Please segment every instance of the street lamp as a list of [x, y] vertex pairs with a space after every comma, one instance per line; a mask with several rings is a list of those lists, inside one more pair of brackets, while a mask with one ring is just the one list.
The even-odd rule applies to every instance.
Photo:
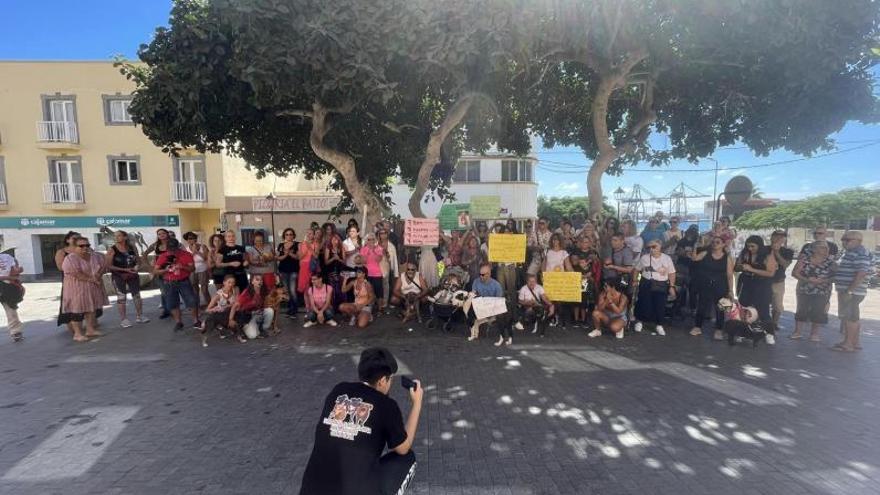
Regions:
[[613, 196], [617, 202], [617, 216], [618, 222], [620, 219], [620, 204], [621, 200], [625, 197], [625, 192], [620, 186], [613, 192]]
[[275, 195], [274, 191], [266, 195], [266, 199], [270, 201], [270, 217], [271, 233], [269, 238], [270, 246], [274, 246], [275, 239], [274, 238], [275, 232], [274, 215], [276, 195]]

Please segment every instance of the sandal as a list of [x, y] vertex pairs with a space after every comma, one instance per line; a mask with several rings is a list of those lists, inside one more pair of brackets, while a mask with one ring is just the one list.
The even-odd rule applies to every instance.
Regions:
[[247, 343], [248, 341], [249, 340], [245, 337], [241, 335], [240, 334], [237, 338], [240, 343]]
[[87, 333], [86, 332], [85, 337], [90, 338], [95, 338], [104, 336], [104, 334], [100, 332], [96, 331], [92, 333]]
[[804, 337], [800, 334], [791, 334], [789, 337], [789, 339], [794, 340], [800, 340]]
[[72, 339], [76, 342], [88, 342], [88, 338], [86, 336], [82, 335], [75, 335]]
[[855, 352], [855, 348], [848, 348], [840, 344], [838, 344], [831, 347], [831, 350], [839, 352], [848, 352], [850, 353]]

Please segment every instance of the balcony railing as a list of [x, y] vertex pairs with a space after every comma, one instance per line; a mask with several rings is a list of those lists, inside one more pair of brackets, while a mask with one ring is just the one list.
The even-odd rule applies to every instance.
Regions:
[[43, 183], [43, 198], [45, 203], [84, 203], [83, 186], [81, 183]]
[[52, 143], [79, 143], [76, 123], [69, 121], [37, 121], [38, 139], [39, 142]]
[[4, 183], [0, 183], [0, 204], [7, 204], [8, 202], [7, 198], [5, 185]]
[[171, 182], [171, 197], [173, 202], [206, 202], [206, 182]]

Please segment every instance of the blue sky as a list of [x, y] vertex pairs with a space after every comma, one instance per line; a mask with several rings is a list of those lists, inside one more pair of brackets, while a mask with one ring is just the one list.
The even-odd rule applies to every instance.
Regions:
[[[0, 31], [0, 60], [108, 60], [118, 53], [134, 59], [139, 44], [150, 41], [155, 27], [167, 23], [171, 0], [87, 0], [82, 2], [51, 0], [0, 0], [0, 9], [4, 14], [3, 27]], [[742, 173], [748, 176], [769, 198], [792, 199], [858, 186], [880, 187], [880, 144], [831, 156], [794, 163], [739, 171], [723, 170], [727, 167], [751, 166], [799, 158], [787, 152], [777, 152], [765, 157], [754, 157], [748, 149], [720, 149], [713, 155], [722, 170], [717, 178], [719, 191], [731, 176]], [[681, 182], [711, 196], [714, 179], [714, 163], [706, 160], [698, 168], [686, 163], [674, 163], [669, 167], [643, 171], [628, 171], [619, 177], [605, 176], [603, 187], [608, 197], [618, 186], [628, 191], [637, 183], [658, 196], [664, 196]], [[538, 140], [534, 151], [542, 162], [536, 173], [540, 193], [552, 196], [586, 195], [586, 158], [575, 148], [542, 149]], [[835, 136], [842, 150], [868, 145], [871, 140], [880, 140], [880, 127], [851, 123]], [[77, 26], [61, 37], [48, 34], [52, 26]], [[662, 135], [653, 139], [655, 146], [662, 148], [665, 144]], [[695, 208], [703, 200], [693, 200], [691, 208]], [[673, 172], [681, 169], [691, 169], [686, 172]], [[643, 165], [637, 169], [649, 168]]]

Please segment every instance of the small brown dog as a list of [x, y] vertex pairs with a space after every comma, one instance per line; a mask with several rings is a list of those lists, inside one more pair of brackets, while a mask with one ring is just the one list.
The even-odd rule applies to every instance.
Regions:
[[283, 287], [276, 287], [265, 297], [265, 307], [273, 309], [273, 317], [271, 325], [271, 335], [277, 335], [280, 331], [277, 324], [281, 309], [282, 304], [289, 302], [289, 297], [285, 288]]

